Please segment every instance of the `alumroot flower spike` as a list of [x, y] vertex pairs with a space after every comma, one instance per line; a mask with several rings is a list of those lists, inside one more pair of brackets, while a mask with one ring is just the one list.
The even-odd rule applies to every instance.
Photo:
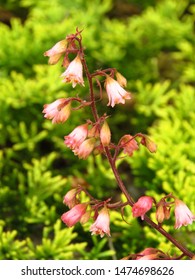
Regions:
[[[105, 88], [108, 98], [107, 106], [114, 107], [119, 104], [124, 104], [131, 99], [131, 93], [125, 89], [127, 85], [127, 81], [125, 77], [114, 68], [108, 68], [90, 73], [87, 63], [82, 42], [81, 32], [77, 28], [75, 34], [68, 35], [65, 39], [58, 42], [50, 49], [43, 54], [49, 57], [49, 64], [56, 64], [62, 57], [62, 64], [63, 72], [61, 75], [64, 83], [72, 83], [73, 89], [78, 85], [85, 86], [84, 79], [85, 77], [89, 89], [84, 88], [81, 93], [77, 92], [75, 97], [61, 98], [49, 104], [44, 104], [43, 114], [46, 119], [52, 120], [52, 123], [62, 123], [67, 122], [72, 112], [76, 113], [80, 110], [90, 107], [90, 111], [92, 115], [89, 120], [82, 120], [83, 124], [78, 124], [69, 134], [64, 137], [64, 144], [80, 159], [87, 159], [92, 155], [94, 156], [101, 155], [107, 159], [121, 193], [125, 196], [127, 202], [115, 201], [113, 202], [111, 198], [103, 201], [93, 197], [88, 190], [80, 185], [71, 189], [63, 198], [63, 202], [70, 210], [62, 214], [61, 219], [69, 228], [79, 222], [82, 224], [89, 223], [90, 233], [102, 236], [106, 235], [110, 237], [110, 213], [112, 216], [112, 210], [120, 208], [122, 217], [124, 217], [124, 207], [131, 206], [133, 218], [139, 217], [146, 223], [161, 234], [182, 252], [182, 256], [186, 256], [193, 259], [195, 255], [178, 242], [172, 235], [165, 231], [162, 227], [163, 222], [171, 217], [171, 208], [174, 207], [175, 221], [175, 229], [191, 224], [195, 221], [195, 217], [186, 205], [186, 204], [171, 194], [166, 195], [157, 202], [154, 197], [143, 195], [135, 202], [130, 192], [124, 184], [118, 171], [116, 163], [122, 153], [133, 158], [135, 152], [143, 145], [152, 153], [156, 152], [157, 146], [147, 135], [137, 132], [134, 136], [130, 134], [125, 134], [118, 139], [118, 144], [111, 142], [111, 134], [113, 139], [117, 137], [111, 129], [111, 125], [107, 123], [108, 114], [105, 112], [100, 116], [98, 106], [103, 98], [103, 89]], [[171, 259], [169, 256], [158, 249], [152, 248], [147, 248], [136, 254], [131, 254], [123, 259], [149, 260], [158, 259]], [[155, 223], [148, 215], [149, 210], [157, 217]], [[75, 101], [80, 103], [78, 107], [72, 107]], [[85, 94], [90, 93], [84, 98], [80, 97], [86, 89]], [[81, 191], [85, 193], [85, 196], [80, 195]], [[90, 221], [93, 216], [93, 222]], [[106, 188], [107, 182], [104, 183]], [[80, 115], [82, 119], [84, 115]]]

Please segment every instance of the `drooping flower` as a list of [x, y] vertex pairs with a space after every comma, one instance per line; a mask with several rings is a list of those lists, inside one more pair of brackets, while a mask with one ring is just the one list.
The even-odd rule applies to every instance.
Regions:
[[119, 142], [123, 149], [123, 151], [124, 153], [130, 155], [128, 156], [132, 156], [134, 151], [139, 149], [139, 147], [137, 141], [130, 135], [124, 135], [120, 140], [120, 142]]
[[68, 211], [61, 216], [61, 220], [69, 227], [75, 226], [74, 225], [78, 222], [79, 222], [81, 218], [86, 212], [86, 211], [88, 204], [86, 203], [82, 203], [84, 204], [78, 204], [76, 205]]
[[105, 234], [109, 236], [110, 236], [110, 221], [109, 212], [106, 206], [103, 206], [105, 207], [101, 209], [98, 216], [97, 217], [94, 223], [91, 225], [90, 230], [92, 233], [92, 235], [97, 234], [99, 234], [102, 238]]
[[141, 217], [142, 220], [144, 220], [144, 217], [145, 213], [149, 211], [152, 207], [153, 202], [153, 198], [149, 196], [143, 196], [139, 198], [137, 202], [133, 205], [132, 209], [133, 217]]
[[175, 216], [176, 220], [174, 228], [175, 227], [177, 229], [181, 227], [182, 226], [187, 226], [188, 224], [192, 224], [192, 223], [195, 219], [195, 217], [191, 211], [190, 210], [185, 203], [178, 199], [175, 199]]
[[105, 83], [106, 93], [107, 91], [109, 101], [107, 105], [108, 106], [114, 107], [115, 105], [120, 103], [124, 104], [126, 99], [131, 99], [131, 96], [129, 92], [128, 92], [122, 87], [120, 85], [117, 81], [112, 78], [108, 76], [107, 77]]
[[90, 155], [93, 150], [95, 146], [96, 140], [95, 138], [90, 138], [82, 142], [80, 146], [78, 146], [73, 150], [74, 154], [78, 156], [81, 159], [85, 159]]
[[100, 133], [100, 138], [101, 142], [104, 147], [109, 145], [111, 140], [111, 132], [107, 122], [105, 120], [101, 128]]
[[67, 40], [65, 39], [63, 40], [62, 40], [58, 42], [50, 49], [44, 53], [44, 56], [48, 56], [49, 58], [49, 59], [48, 63], [51, 64], [56, 64], [59, 60], [63, 54], [64, 53], [66, 52], [67, 46]]
[[69, 208], [73, 208], [76, 204], [78, 204], [79, 201], [78, 201], [77, 197], [76, 197], [78, 193], [78, 189], [74, 188], [72, 189], [66, 193], [65, 197], [64, 195], [63, 203], [67, 205]]
[[80, 146], [82, 143], [86, 138], [88, 134], [88, 124], [84, 124], [77, 127], [68, 135], [64, 137], [65, 139], [64, 143], [65, 143], [66, 146], [73, 150]]
[[43, 116], [48, 119], [52, 119], [52, 123], [63, 123], [69, 118], [71, 111], [71, 102], [64, 98], [61, 98], [49, 104], [45, 104], [44, 106], [44, 110], [42, 111], [45, 115]]
[[79, 55], [77, 55], [73, 61], [71, 61], [64, 73], [60, 76], [64, 78], [63, 81], [63, 82], [67, 83], [71, 82], [73, 87], [73, 88], [78, 84], [84, 86], [83, 73], [83, 68], [81, 60]]

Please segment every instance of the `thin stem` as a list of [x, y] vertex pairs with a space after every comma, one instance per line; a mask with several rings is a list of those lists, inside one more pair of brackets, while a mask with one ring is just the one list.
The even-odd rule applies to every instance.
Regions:
[[99, 117], [97, 111], [97, 109], [95, 105], [95, 98], [93, 88], [92, 76], [89, 71], [87, 66], [84, 53], [81, 42], [81, 39], [76, 38], [78, 39], [78, 41], [81, 54], [81, 58], [82, 62], [85, 72], [89, 85], [90, 97], [92, 113], [96, 122], [98, 121]]

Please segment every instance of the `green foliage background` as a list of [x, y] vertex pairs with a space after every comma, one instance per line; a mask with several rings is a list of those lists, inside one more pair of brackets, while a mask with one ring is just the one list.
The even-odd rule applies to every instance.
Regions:
[[[62, 203], [63, 197], [73, 184], [82, 183], [95, 196], [102, 199], [112, 196], [118, 198], [119, 194], [113, 175], [103, 157], [89, 157], [85, 162], [76, 158], [71, 151], [64, 146], [63, 139], [74, 127], [84, 122], [89, 116], [89, 111], [74, 112], [65, 125], [52, 125], [50, 121], [43, 118], [42, 111], [43, 105], [62, 97], [73, 96], [77, 93], [86, 97], [87, 89], [79, 89], [73, 90], [71, 86], [63, 84], [59, 78], [62, 71], [60, 65], [48, 66], [43, 53], [68, 34], [75, 32], [76, 27], [83, 28], [83, 42], [86, 47], [87, 61], [91, 70], [107, 67], [116, 67], [128, 80], [128, 88], [133, 94], [134, 98], [132, 103], [110, 109], [102, 106], [107, 104], [106, 95], [99, 108], [113, 116], [108, 120], [113, 133], [112, 138], [115, 142], [125, 133], [147, 132], [158, 145], [158, 153], [150, 155], [143, 147], [130, 158], [124, 158], [119, 161], [118, 166], [125, 183], [135, 199], [144, 193], [153, 196], [157, 199], [171, 192], [186, 203], [195, 214], [195, 132], [194, 128], [195, 118], [195, 39], [194, 34], [195, 2], [188, 0], [125, 0], [121, 1], [113, 0], [49, 0], [7, 0], [0, 2], [0, 99], [1, 113], [0, 128], [1, 162], [0, 211], [0, 259], [119, 259], [129, 254], [138, 252], [147, 247], [156, 247], [170, 254], [180, 254], [177, 250], [159, 234], [139, 221], [132, 218], [131, 209], [126, 209], [125, 216], [130, 225], [123, 221], [119, 212], [111, 210], [111, 239], [93, 236], [88, 232], [91, 221], [83, 227], [79, 224], [72, 228], [68, 228], [61, 222], [60, 217], [67, 209]], [[171, 233], [189, 249], [195, 252], [195, 224], [174, 231], [174, 218], [165, 223], [165, 229]]]

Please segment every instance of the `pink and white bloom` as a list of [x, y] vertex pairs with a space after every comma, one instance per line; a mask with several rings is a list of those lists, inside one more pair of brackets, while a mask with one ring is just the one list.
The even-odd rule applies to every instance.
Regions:
[[137, 202], [133, 205], [132, 209], [133, 217], [141, 217], [142, 220], [144, 220], [144, 217], [145, 213], [149, 211], [152, 207], [153, 202], [153, 198], [148, 196], [143, 196], [139, 198]]
[[106, 206], [105, 207], [101, 209], [97, 218], [93, 224], [91, 225], [90, 230], [92, 233], [92, 235], [96, 234], [100, 234], [101, 238], [102, 237], [106, 234], [106, 235], [110, 236], [110, 221], [109, 212]]
[[64, 53], [66, 52], [67, 46], [67, 40], [65, 39], [63, 40], [62, 40], [58, 42], [50, 49], [44, 53], [44, 56], [48, 56], [49, 58], [49, 59], [48, 63], [51, 64], [56, 64]]
[[126, 99], [131, 99], [131, 96], [129, 92], [128, 92], [122, 87], [120, 85], [117, 81], [112, 78], [108, 76], [107, 77], [105, 83], [106, 93], [107, 91], [109, 101], [107, 105], [108, 106], [114, 107], [115, 105], [120, 103], [124, 104]]
[[78, 189], [74, 188], [75, 189], [72, 189], [66, 193], [65, 197], [64, 195], [63, 203], [66, 204], [69, 208], [73, 208], [76, 204], [78, 204], [79, 201], [78, 200], [76, 197], [78, 193]]
[[78, 156], [81, 159], [85, 159], [90, 155], [93, 150], [95, 146], [96, 140], [95, 138], [90, 138], [81, 143], [81, 145], [77, 147], [73, 150], [74, 154]]
[[73, 88], [78, 84], [84, 86], [83, 73], [83, 68], [81, 60], [79, 55], [77, 55], [75, 59], [72, 61], [71, 61], [66, 70], [66, 71], [60, 76], [64, 78], [63, 81], [63, 82], [67, 83], [71, 82], [73, 87]]
[[63, 98], [61, 98], [49, 104], [45, 104], [44, 106], [44, 110], [42, 111], [45, 115], [43, 116], [48, 119], [52, 119], [52, 123], [64, 123], [69, 117], [71, 113], [71, 102]]
[[88, 124], [84, 124], [75, 128], [69, 135], [64, 137], [65, 141], [64, 142], [66, 146], [73, 150], [79, 147], [83, 142], [86, 138], [88, 134]]
[[175, 199], [175, 216], [176, 220], [174, 228], [175, 227], [177, 229], [181, 227], [182, 226], [187, 226], [188, 224], [192, 224], [192, 223], [195, 219], [195, 217], [191, 211], [190, 210], [185, 203], [178, 199]]
[[123, 151], [124, 153], [130, 155], [128, 156], [132, 156], [134, 151], [139, 149], [139, 147], [137, 141], [130, 135], [124, 135], [120, 140], [120, 142], [119, 142], [123, 149]]
[[74, 225], [78, 222], [79, 222], [81, 218], [86, 212], [86, 211], [88, 204], [84, 203], [82, 204], [78, 204], [65, 213], [61, 216], [61, 220], [69, 227], [75, 226]]

